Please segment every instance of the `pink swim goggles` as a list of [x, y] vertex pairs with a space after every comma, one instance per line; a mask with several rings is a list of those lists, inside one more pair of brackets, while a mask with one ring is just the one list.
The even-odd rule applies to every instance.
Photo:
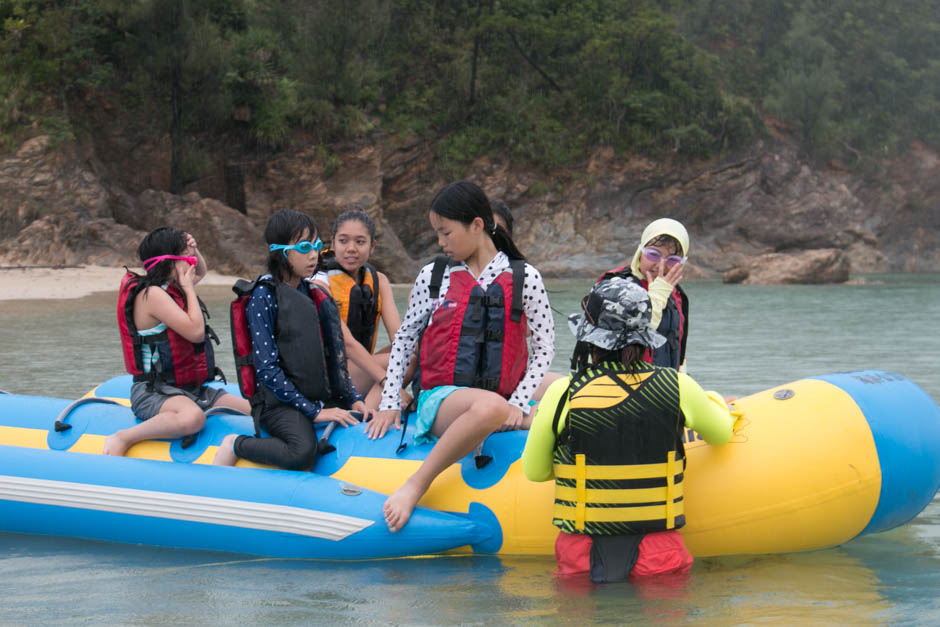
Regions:
[[148, 272], [160, 262], [166, 260], [177, 260], [186, 261], [191, 266], [196, 266], [199, 260], [194, 256], [161, 255], [156, 257], [150, 258], [143, 262], [143, 269]]

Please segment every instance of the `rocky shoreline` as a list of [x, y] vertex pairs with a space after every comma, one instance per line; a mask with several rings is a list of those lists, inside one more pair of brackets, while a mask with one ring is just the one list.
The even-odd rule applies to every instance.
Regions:
[[[481, 159], [468, 167], [469, 178], [512, 207], [516, 218], [516, 241], [523, 253], [548, 277], [589, 277], [622, 263], [632, 254], [643, 226], [656, 217], [669, 216], [684, 222], [692, 235], [688, 278], [722, 277], [726, 282], [757, 283], [844, 282], [851, 273], [940, 271], [940, 157], [916, 145], [904, 162], [885, 164], [882, 177], [866, 177], [837, 168], [815, 169], [802, 160], [793, 146], [775, 138], [755, 145], [747, 153], [697, 164], [679, 164], [618, 156], [602, 147], [583, 168], [544, 174]], [[38, 136], [24, 143], [16, 153], [0, 157], [0, 265], [92, 265], [114, 267], [134, 263], [137, 243], [148, 230], [167, 223], [194, 233], [211, 268], [229, 275], [250, 276], [260, 271], [264, 256], [261, 229], [266, 218], [276, 208], [291, 207], [311, 213], [325, 232], [338, 212], [357, 207], [375, 217], [380, 240], [372, 260], [396, 282], [410, 282], [423, 262], [436, 252], [435, 239], [426, 224], [426, 209], [434, 193], [447, 181], [435, 171], [433, 146], [423, 141], [395, 142], [380, 133], [339, 153], [339, 166], [329, 170], [311, 147], [250, 164], [241, 183], [247, 208], [244, 215], [210, 196], [211, 181], [196, 181], [184, 195], [134, 188], [115, 167], [115, 154], [101, 160], [91, 140], [53, 146], [48, 137]], [[128, 169], [145, 167], [129, 154], [123, 161]]]

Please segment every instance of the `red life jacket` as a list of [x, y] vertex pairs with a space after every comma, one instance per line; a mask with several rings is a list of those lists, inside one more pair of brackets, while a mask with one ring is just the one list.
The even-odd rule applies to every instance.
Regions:
[[[336, 311], [329, 294], [319, 286], [309, 283], [309, 292], [316, 310], [312, 315], [302, 312], [303, 320], [292, 321], [282, 320], [282, 316], [296, 315], [283, 310], [289, 305], [279, 302], [276, 326], [284, 326], [289, 322], [306, 326], [309, 332], [305, 338], [296, 337], [296, 341], [278, 347], [281, 359], [292, 364], [299, 364], [298, 370], [304, 375], [320, 372], [322, 376], [314, 374], [312, 385], [303, 385], [301, 391], [309, 400], [327, 400], [335, 393], [341, 393], [344, 388], [341, 380], [338, 366], [341, 352], [335, 344], [335, 335], [341, 331], [325, 333], [323, 326], [335, 318], [338, 324], [338, 313], [329, 314]], [[251, 399], [256, 392], [257, 379], [254, 361], [252, 340], [246, 310], [253, 291], [259, 284], [265, 284], [277, 298], [278, 286], [270, 276], [264, 276], [252, 282], [238, 280], [232, 288], [237, 297], [231, 302], [230, 313], [232, 340], [240, 392], [244, 398]]]
[[[451, 264], [450, 283], [446, 293], [431, 317], [422, 335], [419, 352], [420, 386], [426, 390], [443, 385], [458, 385], [495, 391], [508, 399], [523, 377], [527, 366], [528, 352], [526, 340], [527, 324], [522, 302], [524, 275], [524, 260], [511, 260], [510, 270], [499, 275], [485, 291], [466, 268]], [[450, 260], [439, 255], [435, 260], [429, 287], [432, 299], [438, 298], [444, 269]]]
[[[147, 381], [152, 386], [153, 382], [159, 380], [176, 387], [196, 387], [215, 379], [216, 375], [222, 373], [215, 366], [213, 348], [209, 340], [219, 343], [218, 337], [206, 322], [204, 340], [194, 344], [170, 328], [157, 335], [140, 336], [133, 318], [135, 298], [144, 287], [140, 282], [138, 275], [128, 272], [122, 279], [117, 307], [117, 317], [126, 371], [132, 375], [135, 382]], [[151, 364], [150, 373], [144, 371], [142, 348], [144, 344], [149, 344], [153, 351], [159, 352], [159, 362]], [[186, 312], [187, 308], [185, 296], [176, 284], [171, 282], [165, 289], [177, 305]], [[202, 312], [204, 321], [208, 321], [208, 312], [202, 301], [197, 299]]]

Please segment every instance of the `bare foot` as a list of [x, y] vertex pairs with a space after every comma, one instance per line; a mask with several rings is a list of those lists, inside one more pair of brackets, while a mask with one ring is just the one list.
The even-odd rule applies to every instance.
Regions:
[[213, 460], [214, 465], [234, 466], [237, 461], [237, 457], [234, 452], [233, 445], [237, 435], [231, 434], [225, 437], [220, 444], [216, 454]]
[[383, 505], [383, 512], [390, 532], [394, 533], [400, 530], [408, 521], [417, 503], [423, 495], [425, 491], [413, 485], [411, 478], [388, 498]]
[[122, 438], [122, 431], [119, 431], [106, 438], [103, 448], [103, 454], [113, 456], [123, 456], [131, 445]]

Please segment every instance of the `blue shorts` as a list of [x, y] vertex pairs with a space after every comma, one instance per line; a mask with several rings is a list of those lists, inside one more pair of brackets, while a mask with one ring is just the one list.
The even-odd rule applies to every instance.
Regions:
[[417, 413], [414, 438], [415, 445], [436, 442], [438, 438], [430, 432], [441, 404], [450, 394], [458, 390], [466, 388], [460, 386], [444, 385], [421, 391], [418, 397], [416, 414]]

